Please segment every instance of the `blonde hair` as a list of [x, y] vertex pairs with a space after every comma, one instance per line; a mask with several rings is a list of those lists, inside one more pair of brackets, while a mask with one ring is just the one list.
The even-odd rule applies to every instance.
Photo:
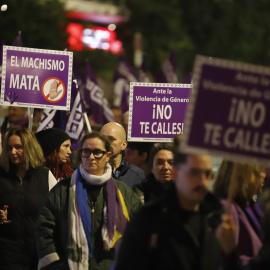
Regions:
[[260, 174], [263, 170], [263, 167], [256, 165], [247, 164], [235, 162], [227, 161], [223, 161], [220, 167], [216, 180], [214, 184], [213, 189], [214, 194], [218, 197], [222, 197], [229, 196], [229, 200], [234, 201], [245, 204], [251, 200], [254, 195], [258, 195], [256, 193], [259, 188], [259, 185], [261, 185], [260, 178]]
[[27, 171], [30, 167], [35, 168], [42, 165], [44, 161], [44, 158], [42, 149], [37, 140], [33, 132], [26, 128], [18, 127], [14, 127], [9, 130], [5, 137], [3, 145], [3, 148], [0, 161], [2, 166], [3, 166], [6, 171], [9, 171], [11, 165], [8, 156], [8, 141], [11, 136], [14, 135], [18, 136], [21, 140], [23, 146], [25, 162], [25, 167]]

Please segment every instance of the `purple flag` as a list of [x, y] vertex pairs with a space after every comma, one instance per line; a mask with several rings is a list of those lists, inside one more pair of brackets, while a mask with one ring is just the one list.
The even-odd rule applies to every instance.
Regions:
[[42, 130], [44, 130], [55, 127], [55, 128], [59, 128], [63, 130], [65, 130], [65, 125], [66, 121], [65, 116], [66, 111], [62, 111], [51, 109], [44, 109], [40, 120], [39, 125], [36, 132], [38, 132]]
[[159, 83], [178, 83], [178, 77], [177, 79], [175, 60], [174, 53], [172, 52], [162, 65], [161, 69], [156, 78], [156, 82]]
[[73, 79], [72, 83], [71, 100], [71, 110], [68, 112], [60, 110], [46, 109], [43, 112], [38, 128], [36, 132], [53, 127], [61, 129], [65, 131], [70, 136], [71, 140], [72, 146], [76, 149], [78, 145], [78, 141], [80, 140], [84, 133], [83, 112], [84, 114], [85, 110], [82, 100], [80, 92], [79, 92], [76, 79]]
[[92, 115], [94, 120], [96, 124], [103, 125], [107, 123], [108, 122], [115, 121], [115, 119], [114, 115], [109, 106], [108, 103], [107, 99], [106, 99], [103, 91], [99, 86], [97, 83], [96, 79], [88, 62], [87, 60], [86, 62], [85, 73], [84, 83], [82, 92], [83, 94], [83, 98], [86, 109], [91, 109], [93, 113]]
[[122, 111], [124, 112], [128, 110], [129, 104], [129, 97], [130, 87], [129, 83], [132, 82], [138, 82], [139, 80], [138, 76], [135, 72], [131, 65], [127, 62], [125, 58], [121, 57], [119, 61], [119, 63], [115, 73], [114, 82], [114, 105], [117, 106], [121, 107]]
[[78, 143], [78, 142], [82, 137], [84, 133], [84, 129], [83, 114], [85, 112], [85, 108], [82, 99], [81, 95], [78, 89], [77, 79], [73, 79], [72, 85], [71, 98], [71, 109], [70, 114], [68, 118], [68, 120], [66, 124], [65, 130], [69, 135], [71, 139], [72, 143], [73, 146]]

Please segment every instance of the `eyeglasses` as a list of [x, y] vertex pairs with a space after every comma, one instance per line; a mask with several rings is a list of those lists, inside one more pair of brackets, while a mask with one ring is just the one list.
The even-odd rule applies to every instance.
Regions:
[[214, 175], [214, 172], [211, 170], [203, 170], [194, 168], [192, 169], [191, 169], [187, 172], [190, 177], [194, 178], [198, 178], [202, 176], [203, 174], [208, 180], [213, 179]]
[[87, 148], [82, 149], [80, 150], [81, 156], [85, 158], [89, 158], [92, 153], [93, 153], [94, 157], [97, 159], [101, 159], [104, 155], [104, 154], [108, 152], [104, 151], [101, 151], [103, 150], [97, 149], [91, 150]]

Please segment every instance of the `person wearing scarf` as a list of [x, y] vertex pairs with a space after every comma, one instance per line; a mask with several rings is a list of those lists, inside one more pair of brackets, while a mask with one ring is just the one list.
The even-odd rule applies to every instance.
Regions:
[[96, 269], [109, 270], [114, 260], [114, 254], [124, 232], [126, 225], [141, 205], [140, 200], [133, 190], [123, 183], [112, 178], [112, 169], [108, 162], [112, 153], [110, 143], [107, 138], [99, 133], [94, 132], [84, 135], [81, 141], [79, 150], [81, 163], [70, 178], [60, 181], [50, 193], [40, 211], [36, 233], [37, 248], [39, 259], [39, 264], [38, 269], [76, 269], [80, 270]]

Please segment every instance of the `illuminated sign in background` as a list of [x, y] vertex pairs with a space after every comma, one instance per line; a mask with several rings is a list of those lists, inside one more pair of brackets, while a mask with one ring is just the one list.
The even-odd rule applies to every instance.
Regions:
[[84, 28], [83, 25], [76, 23], [70, 23], [67, 28], [67, 31], [70, 35], [68, 39], [69, 46], [69, 50], [75, 50], [80, 51], [84, 49], [84, 48], [88, 48], [92, 50], [99, 49], [107, 51], [111, 51], [112, 53], [117, 54], [121, 52], [122, 48], [122, 42], [116, 39], [116, 32], [107, 28], [103, 27], [96, 26], [92, 27]]

